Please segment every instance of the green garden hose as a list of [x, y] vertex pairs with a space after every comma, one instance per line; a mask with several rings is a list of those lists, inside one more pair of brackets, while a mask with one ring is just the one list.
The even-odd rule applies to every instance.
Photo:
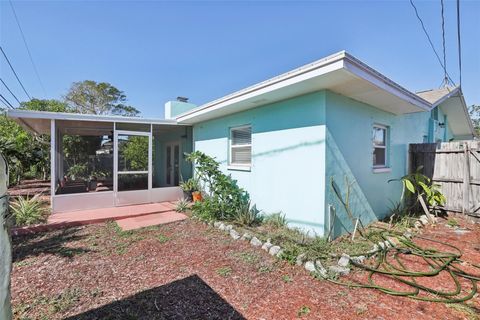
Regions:
[[[480, 274], [469, 273], [456, 266], [464, 261], [460, 259], [463, 253], [460, 249], [450, 244], [441, 241], [420, 236], [416, 236], [417, 239], [434, 243], [453, 249], [454, 252], [441, 251], [433, 248], [424, 248], [416, 243], [411, 239], [398, 232], [379, 227], [373, 227], [377, 232], [364, 233], [364, 237], [373, 243], [377, 243], [369, 236], [374, 235], [389, 242], [390, 246], [385, 245], [375, 252], [364, 253], [365, 257], [375, 255], [375, 263], [371, 265], [364, 264], [354, 260], [350, 261], [352, 265], [359, 269], [368, 272], [368, 283], [362, 283], [343, 281], [325, 276], [324, 278], [333, 283], [349, 287], [376, 289], [384, 293], [397, 296], [404, 296], [412, 299], [431, 302], [454, 303], [464, 302], [473, 298], [477, 292], [477, 281], [480, 281]], [[419, 284], [416, 279], [427, 277], [437, 277], [441, 272], [448, 273], [456, 288], [447, 291], [439, 290]], [[430, 270], [426, 271], [411, 270], [406, 266], [401, 257], [409, 255], [419, 257], [429, 266]], [[377, 275], [386, 276], [409, 287], [407, 290], [397, 290], [377, 284], [373, 278]], [[462, 292], [462, 284], [459, 278], [463, 278], [472, 283], [468, 293], [459, 296]], [[480, 271], [480, 266], [470, 263], [470, 266]]]

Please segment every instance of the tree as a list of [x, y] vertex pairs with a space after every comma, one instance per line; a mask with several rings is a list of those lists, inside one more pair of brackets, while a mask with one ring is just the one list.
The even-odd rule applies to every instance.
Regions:
[[125, 116], [137, 116], [140, 112], [134, 107], [126, 105], [126, 96], [123, 91], [120, 90], [108, 83], [102, 82], [97, 83], [97, 82], [90, 80], [85, 80], [85, 81], [73, 83], [69, 91], [65, 97], [66, 102], [70, 105], [74, 112], [91, 114], [104, 115], [111, 114]]
[[471, 105], [468, 109], [475, 129], [477, 133], [477, 135], [480, 135], [480, 105]]
[[[9, 165], [10, 171], [11, 182], [18, 182], [24, 176], [29, 173], [35, 176], [41, 174], [42, 178], [46, 180], [49, 170], [50, 162], [49, 158], [50, 152], [50, 145], [49, 147], [50, 137], [47, 135], [41, 135], [30, 133], [25, 130], [19, 125], [8, 117], [3, 113], [0, 117], [0, 152], [6, 156]], [[21, 103], [20, 109], [41, 111], [64, 112], [68, 112], [69, 110], [66, 104], [57, 100], [49, 100], [33, 99], [30, 101]]]

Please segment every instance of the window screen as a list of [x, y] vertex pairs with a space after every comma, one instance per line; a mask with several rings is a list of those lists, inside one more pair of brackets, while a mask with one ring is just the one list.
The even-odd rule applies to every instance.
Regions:
[[251, 164], [251, 140], [252, 136], [251, 131], [251, 126], [244, 126], [240, 127], [232, 128], [230, 132], [230, 165], [242, 165], [247, 166]]
[[387, 167], [387, 136], [388, 132], [387, 131], [387, 127], [378, 125], [374, 125], [373, 130], [373, 167]]

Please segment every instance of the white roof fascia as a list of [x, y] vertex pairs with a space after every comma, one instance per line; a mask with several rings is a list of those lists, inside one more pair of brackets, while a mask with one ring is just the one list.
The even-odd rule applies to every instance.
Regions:
[[[230, 94], [205, 104], [181, 114], [176, 117], [177, 121], [181, 123], [199, 115], [214, 111], [233, 103], [253, 97], [266, 92], [274, 90], [292, 83], [299, 82], [298, 80], [291, 80], [294, 78], [317, 69], [317, 75], [323, 74], [340, 69], [344, 66], [342, 60], [345, 56], [345, 51], [341, 51], [327, 57], [282, 74]], [[288, 84], [283, 82], [290, 80]], [[305, 78], [313, 77], [311, 75]]]
[[[436, 101], [432, 104], [432, 108], [434, 108], [438, 106], [448, 99], [449, 98], [453, 96], [460, 90], [460, 86], [456, 86], [452, 91], [445, 95], [443, 97]], [[465, 103], [465, 101], [462, 102]], [[463, 98], [463, 93], [462, 96]]]
[[189, 120], [199, 115], [214, 111], [245, 99], [250, 98], [281, 87], [323, 74], [343, 68], [363, 79], [370, 82], [379, 88], [388, 92], [416, 106], [421, 110], [427, 111], [431, 111], [431, 104], [425, 100], [394, 82], [344, 51], [342, 51], [327, 57], [267, 80], [241, 90], [195, 108], [177, 116], [177, 121], [181, 123]]
[[347, 53], [345, 55], [346, 60], [345, 69], [370, 82], [379, 88], [392, 94], [426, 111], [430, 111], [432, 107], [430, 103], [417, 95], [401, 86], [370, 67], [366, 64]]
[[10, 109], [11, 110], [7, 110], [7, 116], [12, 118], [23, 119], [21, 118], [30, 119], [48, 119], [72, 121], [81, 121], [104, 122], [112, 122], [135, 123], [144, 124], [175, 125], [179, 125], [176, 120], [158, 119], [134, 117], [115, 116], [99, 115], [88, 114], [68, 113], [38, 111]]
[[474, 129], [472, 120], [468, 111], [468, 109], [462, 92], [460, 89], [459, 94], [459, 96], [462, 102], [462, 107], [464, 112], [467, 119], [467, 120], [471, 134], [475, 137], [477, 136], [475, 129]]

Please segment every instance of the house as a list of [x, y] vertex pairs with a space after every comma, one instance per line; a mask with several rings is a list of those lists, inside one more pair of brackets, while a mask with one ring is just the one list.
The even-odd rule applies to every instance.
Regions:
[[[387, 181], [404, 176], [408, 171], [408, 145], [412, 143], [433, 142], [474, 138], [474, 131], [460, 87], [448, 87], [414, 93], [402, 87], [349, 54], [343, 51], [197, 107], [183, 100], [166, 102], [164, 119], [149, 119], [11, 110], [7, 114], [32, 132], [52, 134], [52, 191], [53, 212], [178, 199], [181, 195], [178, 182], [191, 176], [191, 166], [184, 161], [183, 153], [198, 150], [217, 158], [222, 170], [229, 174], [250, 193], [253, 202], [265, 212], [284, 212], [290, 224], [322, 236], [330, 232], [335, 236], [354, 226], [341, 202], [348, 195], [350, 212], [364, 224], [386, 217], [393, 202], [398, 201], [401, 193], [401, 184]], [[90, 182], [80, 183], [71, 177], [72, 165], [61, 151], [67, 137], [96, 136], [88, 158], [97, 162], [95, 150], [108, 143], [113, 143], [113, 160], [102, 165], [98, 175], [82, 173]], [[133, 153], [128, 150], [129, 146], [135, 146]], [[128, 158], [136, 154], [137, 159]]]

